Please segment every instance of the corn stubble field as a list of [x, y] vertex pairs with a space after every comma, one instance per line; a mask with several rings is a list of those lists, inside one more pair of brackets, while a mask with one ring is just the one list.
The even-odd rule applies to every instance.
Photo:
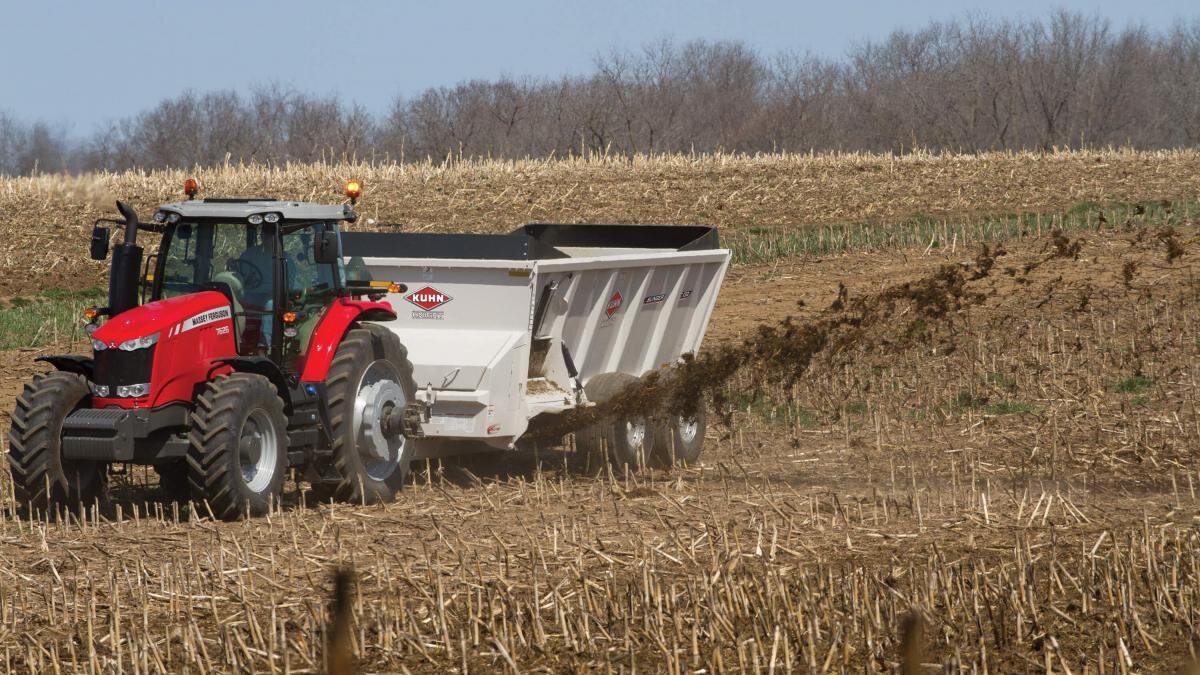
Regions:
[[[155, 495], [152, 472], [122, 471], [109, 508], [66, 522], [27, 522], [11, 516], [11, 486], [2, 486], [8, 512], [0, 527], [0, 668], [44, 672], [315, 672], [324, 670], [330, 635], [364, 671], [461, 672], [602, 670], [620, 672], [1149, 672], [1189, 668], [1200, 645], [1200, 391], [1200, 229], [1192, 210], [1200, 163], [1197, 153], [1114, 153], [964, 157], [669, 158], [405, 168], [325, 167], [201, 171], [208, 192], [262, 192], [323, 200], [351, 172], [369, 185], [362, 209], [376, 221], [418, 229], [504, 231], [526, 220], [717, 221], [739, 254], [717, 307], [705, 351], [673, 380], [687, 391], [704, 391], [714, 413], [701, 465], [629, 476], [597, 471], [553, 438], [506, 457], [427, 466], [394, 504], [383, 507], [313, 504], [297, 485], [280, 511], [249, 523], [216, 523]], [[49, 177], [0, 182], [6, 296], [101, 283], [103, 272], [84, 260], [87, 227], [111, 195], [132, 196], [143, 210], [172, 196], [182, 174], [95, 176], [57, 187]], [[0, 398], [8, 411], [37, 354], [71, 345], [71, 327], [0, 355]], [[329, 620], [336, 569], [353, 569], [340, 598], [342, 621]], [[674, 395], [660, 388], [634, 392], [618, 407]], [[1011, 214], [1017, 224], [998, 231], [975, 225]], [[812, 246], [778, 245], [822, 231]]]

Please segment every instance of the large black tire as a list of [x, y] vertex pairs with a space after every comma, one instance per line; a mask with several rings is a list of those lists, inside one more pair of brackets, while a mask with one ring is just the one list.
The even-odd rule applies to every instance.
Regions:
[[[637, 415], [605, 419], [587, 428], [576, 432], [576, 449], [593, 456], [604, 455], [617, 470], [637, 470], [646, 466], [653, 455], [654, 435], [651, 431], [651, 419], [645, 416]], [[603, 404], [616, 398], [639, 381], [636, 377], [623, 373], [604, 373], [592, 377], [585, 386], [585, 394], [588, 400], [597, 404]]]
[[72, 412], [90, 404], [90, 391], [86, 381], [81, 375], [58, 371], [34, 376], [17, 399], [11, 422], [9, 437], [10, 450], [8, 458], [17, 504], [28, 513], [50, 514], [52, 510], [64, 507], [73, 511], [80, 506], [103, 502], [107, 496], [107, 463], [63, 460], [61, 449], [62, 422]]
[[686, 466], [696, 463], [704, 447], [707, 417], [703, 401], [697, 401], [695, 410], [689, 414], [673, 413], [658, 416], [652, 423], [655, 437], [653, 445], [654, 461], [656, 465], [666, 467], [678, 464]]
[[338, 348], [326, 377], [333, 449], [333, 464], [339, 478], [335, 484], [315, 487], [319, 496], [331, 493], [334, 499], [355, 504], [372, 504], [390, 502], [407, 480], [414, 447], [403, 435], [384, 436], [379, 419], [385, 409], [401, 409], [415, 398], [416, 388], [413, 378], [413, 367], [407, 356], [407, 351], [395, 334], [383, 327], [369, 324], [348, 331]]
[[273, 384], [264, 376], [247, 373], [232, 373], [209, 382], [198, 397], [190, 421], [188, 463], [188, 479], [193, 497], [206, 502], [213, 515], [224, 520], [266, 514], [281, 494], [287, 467], [287, 423], [283, 402]]

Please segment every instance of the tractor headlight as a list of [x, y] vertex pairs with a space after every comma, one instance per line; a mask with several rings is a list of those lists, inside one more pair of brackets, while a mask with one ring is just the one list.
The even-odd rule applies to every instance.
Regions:
[[271, 224], [278, 223], [280, 219], [280, 214], [276, 213], [268, 213], [263, 216], [264, 221]]
[[88, 384], [93, 396], [104, 398], [109, 396], [110, 390], [109, 386], [96, 384], [89, 381]]
[[100, 340], [92, 339], [92, 346], [95, 351], [105, 351], [108, 347], [106, 343]]
[[154, 214], [153, 219], [156, 223], [164, 223], [167, 219], [168, 214], [164, 211], [159, 210]]
[[149, 383], [140, 383], [129, 385], [120, 385], [116, 387], [117, 396], [122, 397], [139, 397], [146, 396], [149, 391]]
[[255, 214], [248, 217], [248, 222], [252, 225], [259, 225], [264, 222], [264, 218], [262, 214]]
[[147, 348], [157, 343], [160, 336], [160, 331], [143, 337], [128, 340], [120, 343], [119, 348], [124, 351], [133, 351], [139, 349]]

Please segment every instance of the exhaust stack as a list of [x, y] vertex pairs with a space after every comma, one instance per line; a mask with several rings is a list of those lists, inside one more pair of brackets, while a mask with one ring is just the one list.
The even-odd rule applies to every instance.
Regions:
[[138, 216], [132, 207], [120, 200], [115, 203], [118, 210], [125, 219], [125, 229], [123, 242], [114, 247], [110, 271], [110, 283], [108, 303], [110, 318], [138, 306], [138, 283], [143, 254], [143, 248], [136, 243], [138, 224]]

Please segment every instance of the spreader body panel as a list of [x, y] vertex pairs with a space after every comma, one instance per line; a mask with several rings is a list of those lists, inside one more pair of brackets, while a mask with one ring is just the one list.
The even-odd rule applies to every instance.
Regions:
[[395, 321], [379, 322], [400, 336], [413, 363], [418, 396], [430, 408], [422, 430], [426, 438], [482, 440], [496, 447], [510, 447], [537, 416], [588, 404], [582, 389], [594, 375], [619, 372], [637, 376], [678, 363], [682, 356], [699, 351], [729, 260], [729, 251], [718, 247], [715, 229], [689, 226], [629, 226], [529, 225], [510, 235], [427, 235], [372, 233], [343, 233], [343, 250], [349, 270], [367, 271], [372, 279], [401, 283], [405, 289], [386, 298], [398, 312]]

